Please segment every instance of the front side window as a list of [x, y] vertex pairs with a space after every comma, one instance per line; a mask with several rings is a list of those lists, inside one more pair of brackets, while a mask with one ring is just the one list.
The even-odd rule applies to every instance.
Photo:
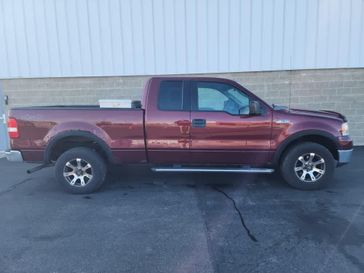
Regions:
[[163, 81], [160, 83], [160, 87], [158, 99], [158, 106], [160, 110], [179, 111], [183, 110], [184, 99], [183, 82], [181, 81]]
[[226, 112], [233, 115], [245, 114], [249, 114], [249, 98], [243, 93], [239, 90], [232, 86], [228, 84], [212, 82], [196, 82], [196, 101], [193, 110], [198, 111], [211, 111]]

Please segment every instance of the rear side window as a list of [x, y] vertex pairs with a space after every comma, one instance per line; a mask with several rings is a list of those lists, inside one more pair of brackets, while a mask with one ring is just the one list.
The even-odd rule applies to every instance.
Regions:
[[183, 81], [162, 81], [160, 84], [160, 88], [158, 98], [158, 106], [160, 110], [178, 111], [182, 111], [184, 106], [184, 98]]

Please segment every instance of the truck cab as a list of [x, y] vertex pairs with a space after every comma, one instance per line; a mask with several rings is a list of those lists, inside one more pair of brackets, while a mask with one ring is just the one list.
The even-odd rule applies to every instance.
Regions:
[[148, 82], [149, 88], [142, 102], [145, 112], [146, 144], [150, 163], [164, 164], [223, 165], [231, 164], [240, 165], [263, 166], [268, 164], [271, 158], [272, 109], [262, 100], [232, 81], [216, 78], [153, 78]]

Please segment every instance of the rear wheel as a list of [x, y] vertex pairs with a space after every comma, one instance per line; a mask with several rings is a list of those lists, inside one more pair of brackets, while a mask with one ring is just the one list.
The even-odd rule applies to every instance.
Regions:
[[280, 165], [282, 176], [288, 184], [295, 188], [305, 190], [313, 190], [325, 187], [330, 181], [334, 173], [335, 165], [335, 160], [329, 150], [325, 147], [319, 144], [310, 142], [299, 144], [293, 147], [284, 155]]
[[96, 152], [88, 148], [80, 147], [71, 149], [63, 153], [58, 159], [55, 166], [56, 178], [65, 189], [70, 192], [84, 194], [96, 191], [103, 185], [107, 170], [105, 162], [101, 156]]

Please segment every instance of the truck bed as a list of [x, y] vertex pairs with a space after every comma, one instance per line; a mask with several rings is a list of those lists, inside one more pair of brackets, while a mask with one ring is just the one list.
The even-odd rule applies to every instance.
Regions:
[[73, 106], [44, 106], [22, 107], [13, 108], [9, 113], [9, 117], [17, 120], [20, 137], [12, 140], [12, 148], [22, 150], [25, 161], [42, 161], [44, 158], [44, 151], [50, 141], [60, 132], [75, 131], [85, 132], [89, 132], [95, 135], [106, 143], [110, 148], [116, 163], [130, 162], [131, 163], [144, 162], [146, 158], [144, 135], [144, 110], [135, 108], [101, 108], [97, 105], [77, 105]]

